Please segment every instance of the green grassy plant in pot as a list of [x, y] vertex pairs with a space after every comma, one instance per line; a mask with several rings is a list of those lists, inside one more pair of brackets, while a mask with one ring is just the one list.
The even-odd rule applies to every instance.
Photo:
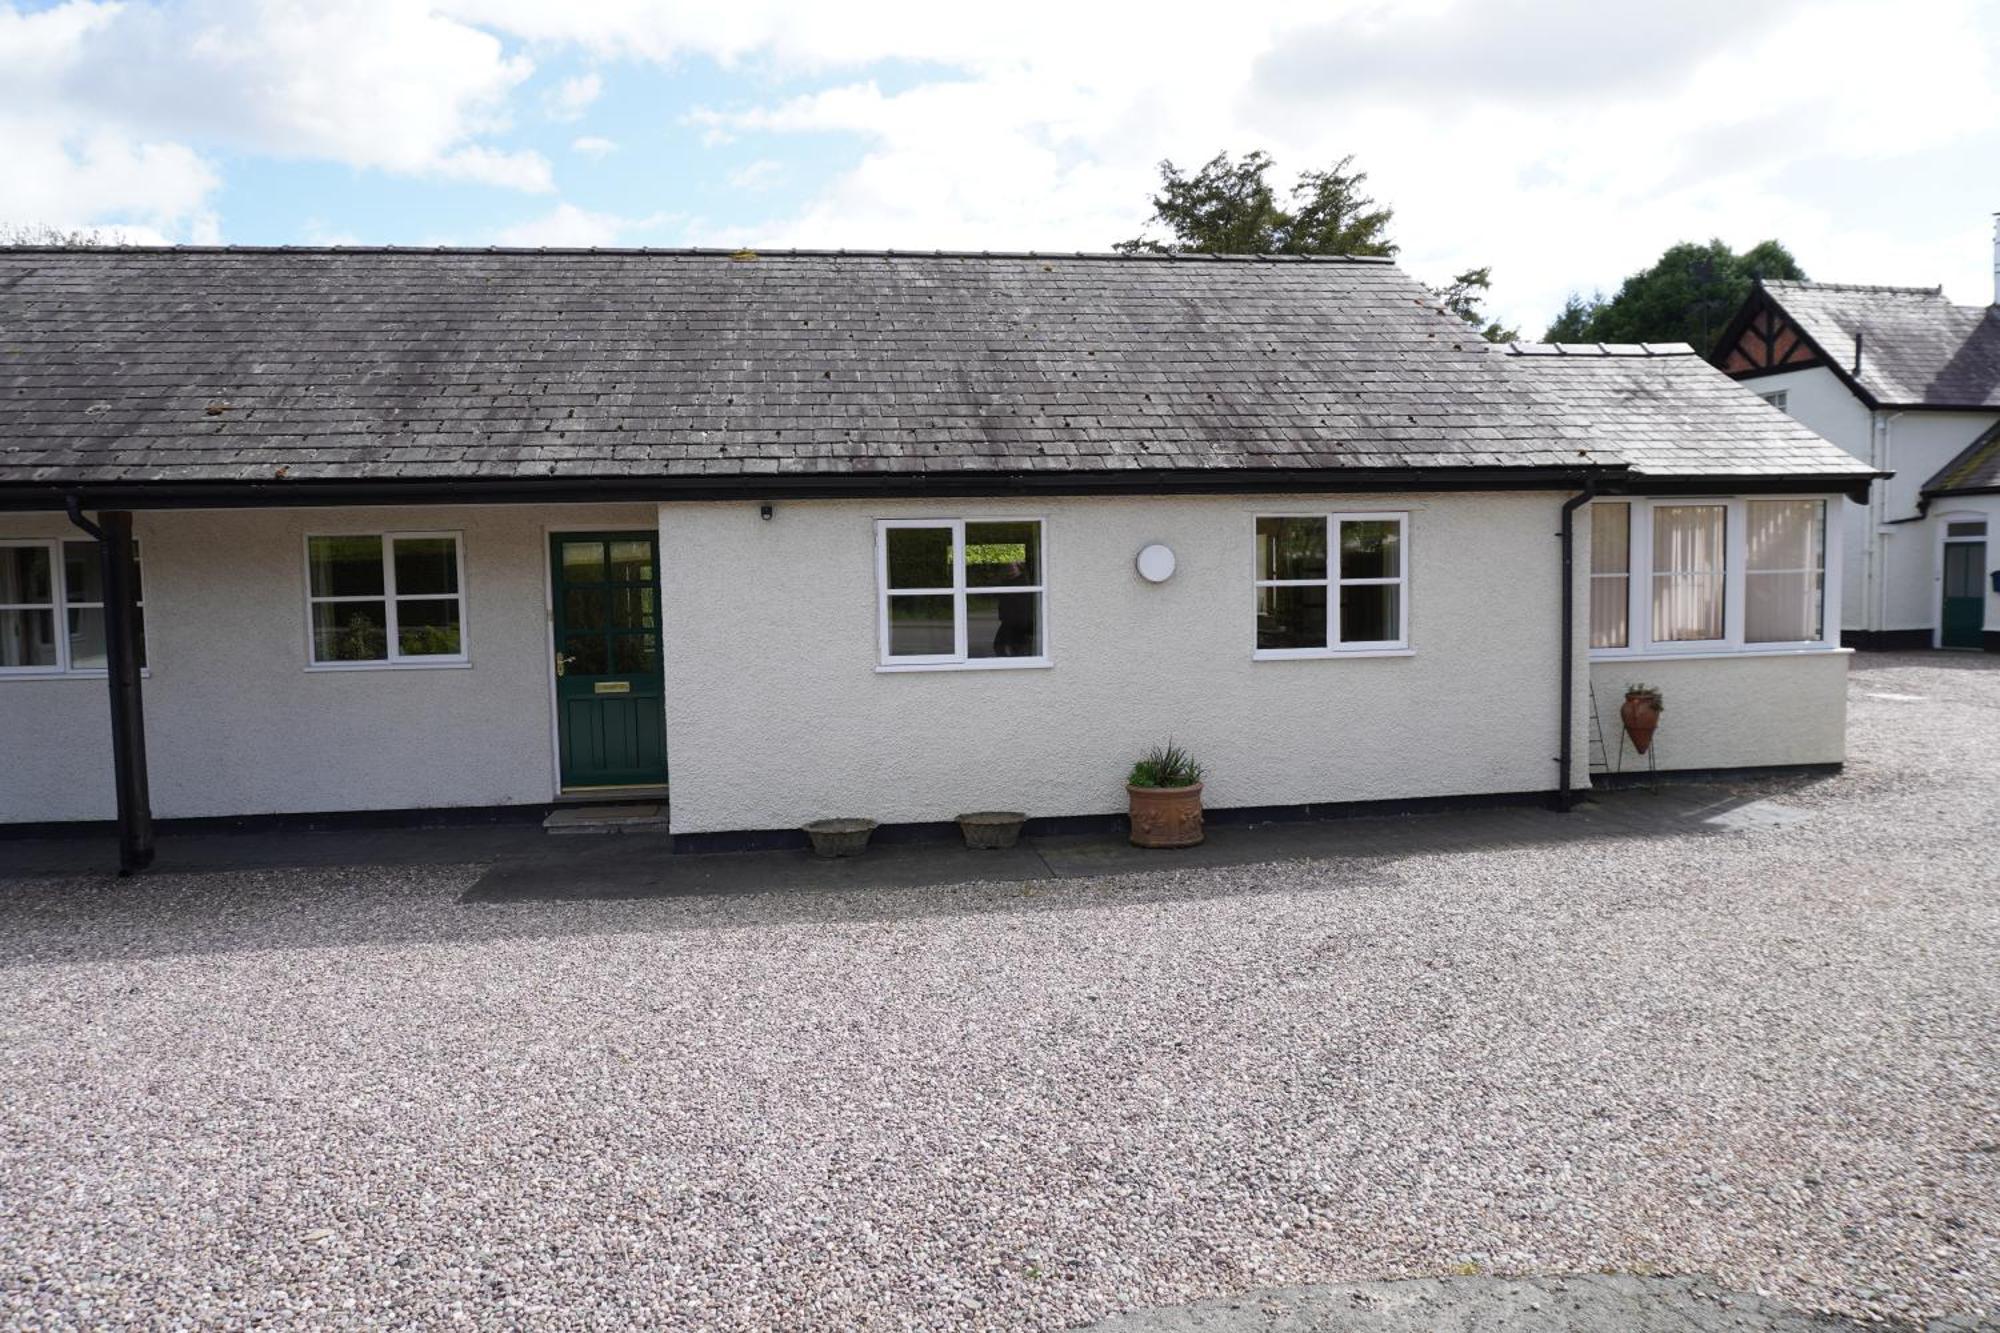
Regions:
[[1127, 779], [1132, 844], [1149, 848], [1177, 848], [1197, 845], [1203, 841], [1202, 768], [1189, 752], [1170, 741], [1151, 750], [1134, 765]]

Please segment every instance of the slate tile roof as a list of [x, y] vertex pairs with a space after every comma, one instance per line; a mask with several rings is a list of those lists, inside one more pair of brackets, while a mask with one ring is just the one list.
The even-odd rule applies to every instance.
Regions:
[[[1773, 281], [1762, 282], [1763, 289], [1797, 325], [1881, 407], [2000, 408], [2000, 308], [1952, 305], [1939, 289]], [[1855, 336], [1862, 338], [1859, 371], [1855, 372]]]
[[1688, 344], [1516, 344], [1510, 346], [1510, 358], [1529, 391], [1567, 435], [1592, 439], [1642, 474], [1665, 477], [1778, 476], [1797, 474], [1875, 476], [1869, 465], [1849, 455], [1705, 361]]
[[1576, 374], [1568, 360], [1551, 361], [1546, 394], [1526, 390], [1525, 359], [1498, 355], [1383, 261], [821, 252], [177, 249], [0, 250], [0, 486], [84, 482], [679, 477], [1200, 469], [1549, 468], [1634, 461], [1662, 471], [1841, 471], [1851, 462], [1704, 366]]
[[2000, 491], [2000, 421], [1997, 421], [1923, 484], [1920, 492], [1925, 498], [1956, 493]]

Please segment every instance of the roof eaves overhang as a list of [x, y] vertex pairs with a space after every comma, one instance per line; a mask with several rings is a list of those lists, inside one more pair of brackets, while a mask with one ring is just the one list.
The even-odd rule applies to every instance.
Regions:
[[1604, 493], [1640, 496], [1661, 495], [1823, 494], [1837, 492], [1859, 503], [1865, 503], [1872, 483], [1894, 477], [1894, 472], [1867, 471], [1825, 474], [1683, 475], [1631, 473], [1622, 478], [1601, 484]]
[[1553, 467], [1463, 467], [1308, 469], [1130, 469], [1083, 471], [969, 471], [902, 473], [758, 474], [707, 477], [591, 477], [346, 479], [342, 480], [75, 481], [0, 482], [0, 511], [62, 510], [73, 496], [84, 509], [103, 510], [639, 502], [678, 502], [868, 498], [1224, 494], [1568, 489], [1625, 477], [1628, 465], [1619, 463]]

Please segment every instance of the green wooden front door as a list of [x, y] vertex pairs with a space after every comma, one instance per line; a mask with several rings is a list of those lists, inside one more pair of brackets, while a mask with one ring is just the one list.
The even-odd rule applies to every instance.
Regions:
[[1940, 645], [1953, 648], [1982, 648], [1985, 596], [1984, 577], [1986, 546], [1983, 541], [1946, 541], [1943, 550], [1943, 590], [1940, 626]]
[[668, 772], [665, 742], [657, 533], [556, 533], [551, 539], [553, 622], [561, 782], [564, 789], [665, 784]]

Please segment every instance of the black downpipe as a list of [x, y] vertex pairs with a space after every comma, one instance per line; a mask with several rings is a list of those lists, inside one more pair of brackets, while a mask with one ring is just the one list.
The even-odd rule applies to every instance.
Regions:
[[1573, 748], [1572, 738], [1574, 657], [1574, 516], [1576, 511], [1595, 497], [1595, 481], [1587, 481], [1583, 490], [1565, 502], [1562, 508], [1560, 533], [1561, 562], [1560, 701], [1559, 705], [1560, 729], [1558, 763], [1558, 781], [1551, 807], [1558, 812], [1570, 812], [1575, 803], [1571, 779]]
[[146, 756], [141, 680], [136, 638], [137, 612], [130, 511], [100, 512], [101, 523], [84, 518], [78, 498], [70, 496], [66, 506], [71, 522], [98, 541], [102, 568], [107, 662], [119, 841], [119, 873], [127, 876], [152, 864], [155, 850]]

